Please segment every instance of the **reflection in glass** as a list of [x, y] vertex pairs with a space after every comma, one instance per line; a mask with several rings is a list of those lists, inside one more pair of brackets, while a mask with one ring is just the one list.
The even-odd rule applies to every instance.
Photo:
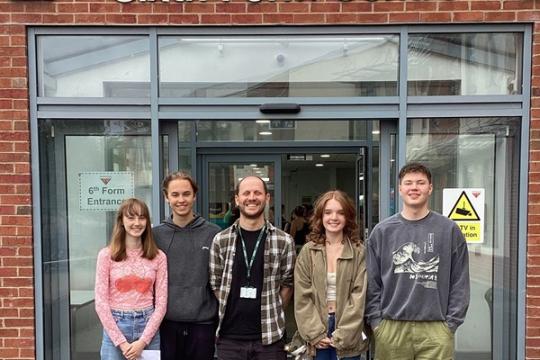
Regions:
[[494, 353], [497, 359], [511, 359], [515, 353], [515, 317], [516, 283], [515, 274], [510, 275], [509, 269], [516, 269], [518, 235], [516, 230], [518, 217], [517, 209], [518, 195], [514, 189], [518, 189], [520, 127], [519, 118], [465, 118], [461, 119], [413, 119], [408, 122], [407, 137], [407, 161], [419, 161], [428, 166], [433, 174], [433, 193], [430, 207], [439, 213], [442, 209], [444, 188], [485, 188], [485, 219], [484, 240], [483, 244], [469, 244], [471, 287], [471, 302], [465, 323], [456, 332], [456, 359], [481, 358], [491, 359]]
[[192, 163], [192, 148], [191, 146], [195, 139], [194, 131], [195, 123], [194, 121], [178, 121], [177, 125], [178, 131], [178, 142], [179, 146], [178, 153], [178, 169], [187, 173], [191, 173]]
[[50, 330], [44, 332], [45, 359], [50, 360], [70, 358], [76, 360], [98, 358], [102, 335], [101, 325], [94, 310], [94, 289], [96, 257], [99, 249], [107, 245], [114, 222], [114, 210], [97, 209], [87, 210], [81, 205], [85, 198], [86, 190], [81, 188], [81, 173], [96, 172], [102, 175], [94, 186], [107, 186], [109, 179], [116, 172], [126, 172], [132, 176], [132, 185], [125, 183], [121, 190], [125, 191], [126, 196], [130, 196], [132, 186], [134, 195], [151, 206], [151, 145], [149, 121], [54, 121], [42, 120], [40, 124], [40, 154], [43, 249], [44, 315], [45, 328]]
[[150, 91], [150, 71], [149, 38], [140, 36], [61, 36], [43, 35], [37, 37], [38, 75], [38, 95], [50, 97], [149, 97]]
[[[291, 153], [283, 154], [281, 161], [282, 168], [281, 172], [282, 176], [282, 203], [284, 206], [282, 214], [289, 222], [292, 220], [294, 208], [302, 205], [308, 208], [312, 208], [317, 197], [330, 189], [339, 189], [346, 192], [353, 198], [356, 196], [356, 165], [359, 155], [357, 154], [339, 153]], [[361, 203], [358, 208], [360, 212]]]
[[307, 120], [269, 120], [261, 119], [253, 121], [252, 120], [242, 121], [197, 121], [197, 141], [251, 141], [255, 142], [268, 141], [287, 141], [291, 140], [300, 141], [333, 141], [366, 140], [373, 136], [374, 140], [378, 142], [378, 134], [368, 133], [369, 125], [378, 126], [378, 121], [371, 122], [363, 120], [358, 121], [352, 120], [315, 121]]
[[163, 36], [158, 39], [159, 47], [160, 96], [165, 97], [307, 97], [395, 96], [397, 92], [398, 64], [398, 36], [378, 34], [366, 36], [320, 36], [316, 37], [302, 36], [185, 37]]
[[192, 148], [187, 148], [181, 147], [177, 150], [179, 151], [179, 155], [178, 159], [179, 163], [178, 166], [178, 170], [186, 173], [191, 174], [192, 164]]
[[194, 123], [193, 121], [178, 121], [178, 142], [184, 146], [189, 146], [192, 139]]
[[408, 96], [435, 95], [502, 95], [521, 94], [522, 33], [456, 33], [454, 34], [409, 34], [408, 53]]
[[161, 155], [162, 159], [161, 161], [163, 174], [167, 174], [170, 172], [169, 167], [169, 150], [168, 152], [169, 146], [169, 142], [168, 135], [162, 135], [161, 138]]

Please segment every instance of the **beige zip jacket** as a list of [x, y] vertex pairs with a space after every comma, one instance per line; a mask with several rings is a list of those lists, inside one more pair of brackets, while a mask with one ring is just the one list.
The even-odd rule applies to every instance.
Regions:
[[[367, 282], [364, 245], [356, 245], [347, 240], [340, 256], [337, 261], [336, 278], [336, 330], [331, 334], [339, 357], [357, 356], [367, 349], [368, 341], [363, 339], [364, 321], [364, 313]], [[325, 246], [309, 242], [302, 249], [297, 260], [294, 273], [294, 294], [295, 314], [298, 330], [302, 338], [313, 346], [327, 335], [327, 323], [328, 317], [326, 295], [327, 270]]]

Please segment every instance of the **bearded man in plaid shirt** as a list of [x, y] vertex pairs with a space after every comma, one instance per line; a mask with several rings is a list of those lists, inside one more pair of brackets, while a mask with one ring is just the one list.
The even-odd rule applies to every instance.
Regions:
[[259, 359], [263, 360], [286, 359], [286, 354], [284, 350], [285, 308], [292, 296], [295, 253], [294, 242], [290, 235], [275, 227], [264, 218], [264, 209], [270, 198], [266, 184], [262, 179], [256, 176], [248, 176], [238, 183], [235, 190], [235, 201], [240, 210], [240, 218], [230, 227], [217, 234], [214, 238], [210, 253], [210, 285], [219, 302], [219, 318], [217, 348], [218, 359], [229, 360], [248, 360]]

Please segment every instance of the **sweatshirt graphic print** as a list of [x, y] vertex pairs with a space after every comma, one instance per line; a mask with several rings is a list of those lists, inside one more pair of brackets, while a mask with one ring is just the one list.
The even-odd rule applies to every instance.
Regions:
[[[434, 256], [434, 233], [429, 233], [428, 240], [424, 244], [423, 249], [413, 242], [408, 242], [402, 245], [392, 253], [392, 257], [394, 266], [394, 274], [409, 273], [409, 279], [416, 280], [418, 284], [426, 288], [437, 289], [437, 274], [439, 267], [439, 256], [438, 254]], [[433, 256], [426, 261], [421, 260], [429, 256]]]

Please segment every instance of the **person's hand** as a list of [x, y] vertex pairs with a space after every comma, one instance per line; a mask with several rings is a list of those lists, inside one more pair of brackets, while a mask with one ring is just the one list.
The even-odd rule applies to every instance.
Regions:
[[322, 339], [315, 345], [316, 350], [317, 349], [326, 349], [331, 346], [332, 346], [332, 341], [330, 338], [326, 337]]
[[139, 339], [133, 342], [127, 352], [124, 353], [124, 356], [129, 360], [135, 360], [140, 357], [143, 350], [146, 346], [145, 342]]
[[126, 352], [130, 350], [131, 344], [130, 345], [127, 341], [122, 343], [119, 346], [120, 350], [121, 350], [123, 355], [125, 356]]

